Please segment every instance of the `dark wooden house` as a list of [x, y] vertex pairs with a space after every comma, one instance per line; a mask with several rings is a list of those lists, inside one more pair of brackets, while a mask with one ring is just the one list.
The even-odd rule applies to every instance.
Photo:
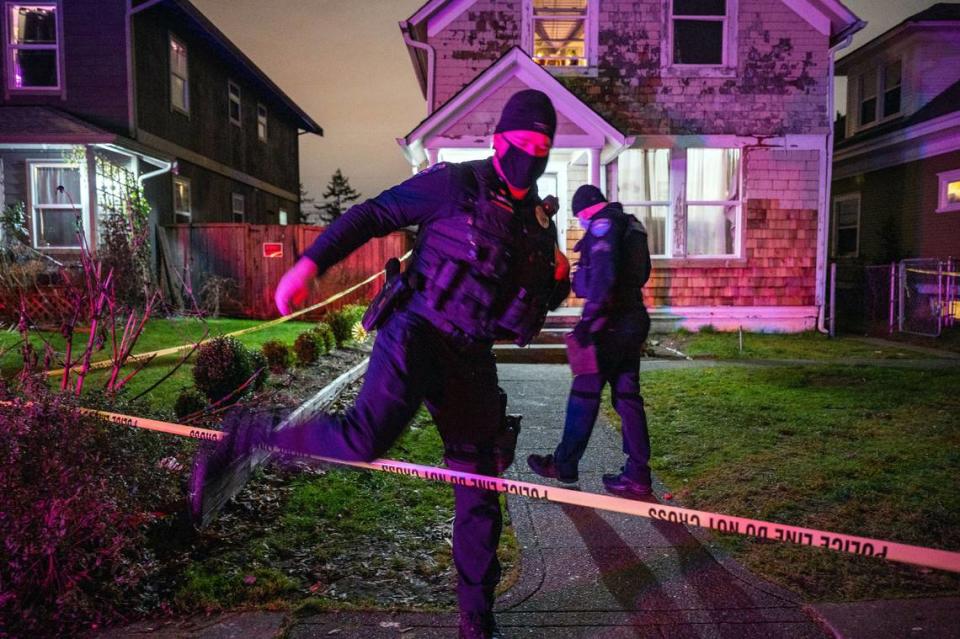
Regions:
[[152, 209], [152, 223], [162, 225], [190, 222], [243, 222], [259, 224], [290, 224], [300, 221], [298, 135], [301, 131], [322, 135], [322, 129], [188, 0], [40, 0], [29, 2], [3, 2], [0, 20], [4, 41], [0, 71], [3, 93], [0, 105], [0, 199], [5, 207], [23, 206], [32, 245], [42, 252], [69, 254], [79, 249], [76, 227], [79, 218], [93, 247], [97, 244], [99, 223], [107, 213], [125, 205], [131, 188], [141, 187]]

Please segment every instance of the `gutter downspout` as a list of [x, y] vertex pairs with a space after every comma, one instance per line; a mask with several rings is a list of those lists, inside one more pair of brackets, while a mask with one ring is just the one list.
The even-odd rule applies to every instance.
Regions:
[[828, 115], [830, 119], [826, 141], [826, 156], [821, 165], [821, 198], [818, 225], [816, 301], [818, 306], [817, 330], [821, 333], [829, 333], [829, 329], [826, 325], [826, 302], [827, 272], [826, 263], [829, 252], [830, 198], [832, 183], [834, 148], [834, 136], [833, 117], [835, 110], [835, 53], [850, 45], [853, 36], [850, 34], [829, 49], [829, 72], [830, 84], [828, 92]]
[[402, 21], [399, 23], [404, 40], [407, 46], [423, 50], [426, 52], [427, 59], [426, 82], [427, 116], [431, 115], [434, 107], [434, 97], [435, 85], [434, 81], [435, 71], [435, 49], [430, 45], [413, 39], [410, 32], [411, 26], [408, 21]]

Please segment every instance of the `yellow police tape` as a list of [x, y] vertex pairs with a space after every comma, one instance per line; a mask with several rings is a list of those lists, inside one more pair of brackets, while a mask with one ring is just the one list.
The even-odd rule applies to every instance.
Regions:
[[950, 277], [960, 277], [960, 272], [944, 271], [936, 271], [932, 270], [908, 268], [904, 270], [908, 271], [907, 272], [923, 274], [934, 275], [940, 275]]
[[[484, 489], [549, 501], [628, 514], [656, 520], [695, 526], [767, 540], [823, 548], [855, 555], [868, 556], [960, 573], [960, 553], [776, 523], [611, 496], [553, 487], [507, 479], [397, 461], [380, 459], [368, 463], [333, 459], [286, 450], [272, 449], [276, 452], [314, 458], [327, 462], [447, 483], [454, 485]], [[89, 409], [80, 409], [84, 413], [99, 416], [113, 423], [208, 441], [218, 441], [225, 435], [219, 431]]]
[[[293, 319], [311, 312], [328, 305], [338, 300], [372, 282], [386, 271], [381, 270], [362, 281], [316, 304], [273, 320], [243, 329], [201, 340], [199, 344], [207, 342], [218, 337], [234, 337], [266, 329]], [[194, 348], [199, 343], [192, 343], [134, 355], [126, 359], [126, 364], [138, 362], [148, 358], [165, 356], [182, 352]], [[90, 370], [105, 368], [113, 365], [113, 359], [94, 361], [89, 366]], [[46, 376], [54, 376], [62, 374], [65, 369], [47, 371]], [[412, 250], [401, 257], [399, 261], [406, 261], [412, 254]], [[72, 367], [73, 371], [81, 365], [77, 364]]]

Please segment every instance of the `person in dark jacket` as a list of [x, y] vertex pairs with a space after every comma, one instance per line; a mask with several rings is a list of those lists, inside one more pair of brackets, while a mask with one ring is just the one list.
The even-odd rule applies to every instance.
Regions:
[[603, 483], [608, 492], [632, 498], [643, 498], [651, 495], [651, 478], [649, 466], [650, 446], [644, 405], [639, 390], [639, 370], [643, 344], [649, 332], [650, 320], [643, 303], [642, 288], [649, 276], [651, 267], [646, 231], [636, 218], [624, 212], [621, 204], [608, 202], [597, 187], [585, 184], [573, 195], [573, 211], [586, 231], [576, 248], [581, 257], [573, 280], [574, 293], [585, 299], [582, 315], [572, 334], [579, 348], [595, 349], [596, 371], [575, 375], [569, 397], [563, 437], [553, 454], [528, 456], [528, 465], [537, 474], [568, 483], [578, 482], [578, 464], [584, 453], [597, 418], [604, 385], [610, 383], [613, 405], [622, 420], [623, 450], [627, 458], [621, 473], [603, 475]]
[[[475, 162], [436, 164], [401, 184], [349, 209], [322, 234], [280, 282], [274, 296], [280, 313], [289, 314], [292, 304], [304, 301], [310, 280], [349, 255], [370, 238], [419, 224], [417, 243], [409, 267], [391, 285], [398, 297], [378, 307], [392, 311], [375, 320], [379, 327], [364, 382], [354, 405], [341, 415], [322, 415], [298, 425], [265, 435], [268, 446], [344, 460], [375, 460], [388, 450], [424, 402], [436, 422], [445, 447], [445, 463], [454, 470], [493, 475], [502, 473], [513, 459], [517, 431], [505, 432], [505, 399], [499, 391], [492, 345], [495, 339], [508, 339], [524, 345], [539, 331], [549, 306], [560, 305], [569, 288], [566, 272], [557, 263], [557, 231], [536, 191], [536, 180], [545, 170], [556, 127], [556, 114], [549, 98], [540, 91], [528, 90], [516, 93], [507, 101], [494, 133], [494, 158]], [[453, 556], [459, 578], [460, 638], [500, 637], [492, 612], [494, 591], [502, 572], [496, 555], [502, 524], [498, 493], [455, 485]], [[220, 448], [242, 454], [258, 437], [232, 435]]]

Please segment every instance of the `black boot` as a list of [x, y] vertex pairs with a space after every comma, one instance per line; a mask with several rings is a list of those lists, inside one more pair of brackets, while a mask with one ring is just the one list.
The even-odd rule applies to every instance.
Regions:
[[492, 612], [482, 613], [471, 613], [461, 612], [460, 615], [458, 639], [503, 639], [503, 636], [498, 627]]
[[550, 454], [546, 455], [530, 454], [526, 460], [530, 469], [538, 475], [547, 478], [552, 478], [564, 483], [576, 483], [578, 480], [578, 473], [575, 473], [571, 476], [564, 476], [560, 475], [556, 466], [554, 456]]

